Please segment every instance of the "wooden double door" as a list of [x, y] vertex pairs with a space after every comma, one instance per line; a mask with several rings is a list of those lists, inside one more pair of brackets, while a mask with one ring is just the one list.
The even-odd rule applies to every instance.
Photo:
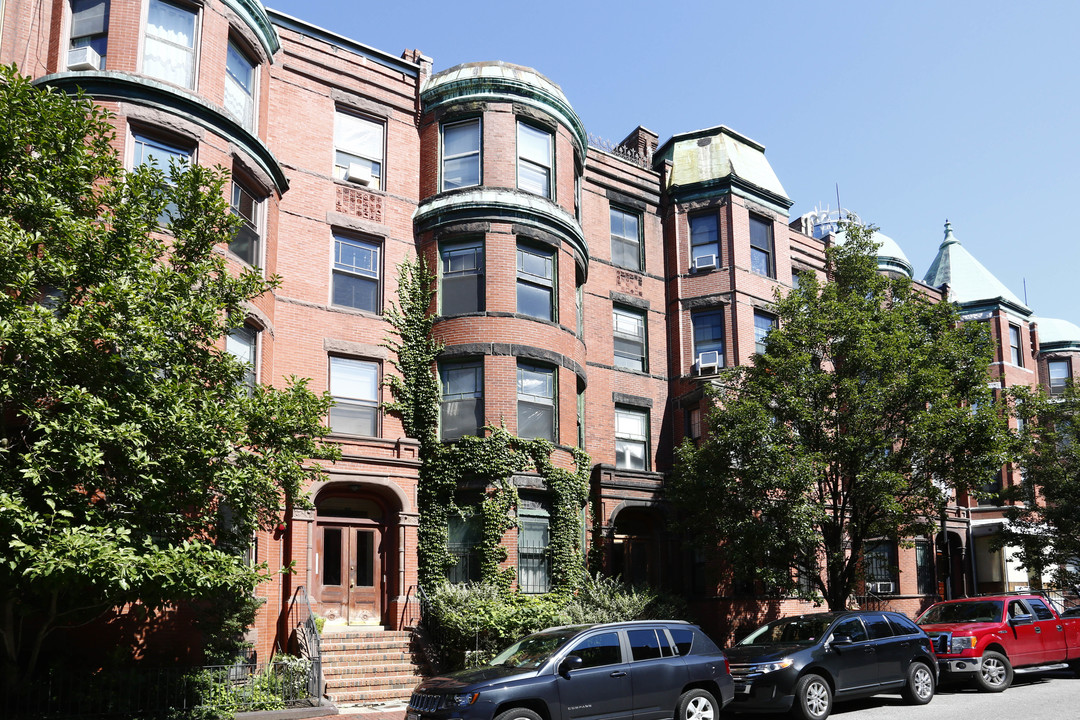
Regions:
[[383, 579], [382, 544], [384, 535], [382, 526], [376, 523], [324, 521], [319, 520], [316, 526], [316, 541], [315, 594], [323, 615], [332, 620], [344, 620], [350, 624], [380, 624], [382, 615]]

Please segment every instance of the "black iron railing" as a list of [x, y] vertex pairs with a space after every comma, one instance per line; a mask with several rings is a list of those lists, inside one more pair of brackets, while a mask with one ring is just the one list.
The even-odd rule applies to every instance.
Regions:
[[6, 719], [39, 718], [47, 719], [74, 718], [185, 717], [212, 706], [226, 713], [265, 710], [279, 710], [291, 707], [319, 705], [319, 697], [311, 692], [313, 674], [318, 673], [318, 661], [294, 657], [285, 657], [269, 663], [221, 665], [198, 668], [128, 668], [94, 672], [52, 669], [21, 682], [15, 691], [0, 693], [0, 716]]

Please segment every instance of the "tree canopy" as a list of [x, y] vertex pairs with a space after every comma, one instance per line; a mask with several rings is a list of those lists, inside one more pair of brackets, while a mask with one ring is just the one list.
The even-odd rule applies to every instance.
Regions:
[[1039, 391], [1022, 388], [1013, 389], [1014, 412], [1022, 422], [1019, 462], [1025, 483], [1005, 490], [1005, 498], [1016, 501], [1008, 507], [1006, 523], [1000, 537], [1003, 543], [1013, 547], [1016, 558], [1037, 578], [1049, 577], [1057, 587], [1080, 591], [1080, 455], [1080, 387], [1070, 383], [1061, 395], [1052, 398]]
[[800, 286], [776, 297], [772, 309], [779, 321], [752, 365], [727, 370], [709, 386], [713, 403], [706, 417], [708, 433], [698, 446], [686, 441], [678, 450], [670, 496], [681, 509], [684, 527], [707, 547], [717, 547], [736, 578], [755, 581], [764, 589], [822, 598], [834, 609], [843, 608], [863, 577], [862, 556], [869, 540], [880, 538], [895, 542], [932, 532], [950, 488], [979, 488], [1003, 462], [1008, 429], [993, 404], [987, 373], [992, 352], [985, 328], [978, 323], [962, 324], [952, 303], [935, 302], [906, 278], [879, 273], [871, 228], [851, 224], [846, 227], [846, 242], [826, 250], [828, 282], [821, 283], [810, 273], [802, 274]]
[[[0, 640], [8, 679], [33, 670], [43, 639], [57, 628], [81, 624], [128, 602], [156, 609], [185, 600], [213, 600], [216, 607], [248, 597], [269, 569], [251, 566], [242, 556], [257, 528], [273, 528], [288, 503], [304, 504], [302, 489], [316, 467], [307, 460], [334, 456], [320, 441], [329, 398], [312, 393], [302, 380], [291, 379], [280, 389], [243, 383], [248, 366], [224, 349], [227, 332], [244, 324], [251, 300], [276, 286], [255, 267], [230, 273], [223, 249], [236, 231], [224, 194], [225, 170], [194, 166], [144, 167], [125, 174], [114, 146], [109, 114], [88, 100], [34, 87], [12, 67], [0, 68]], [[159, 226], [159, 217], [170, 217], [166, 233]]]

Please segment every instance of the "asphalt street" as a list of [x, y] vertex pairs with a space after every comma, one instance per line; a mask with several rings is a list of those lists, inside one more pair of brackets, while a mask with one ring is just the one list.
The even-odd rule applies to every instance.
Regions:
[[[1002, 693], [993, 694], [980, 692], [971, 687], [959, 685], [943, 686], [928, 705], [915, 707], [904, 704], [899, 695], [882, 695], [867, 699], [835, 704], [830, 718], [842, 720], [1080, 720], [1080, 678], [1067, 669], [1036, 672], [1018, 672], [1011, 687]], [[789, 715], [734, 715], [726, 713], [723, 720], [791, 720]]]

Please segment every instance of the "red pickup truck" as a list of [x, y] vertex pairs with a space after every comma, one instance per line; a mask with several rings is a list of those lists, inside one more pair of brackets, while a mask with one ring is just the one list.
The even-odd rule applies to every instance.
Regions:
[[1009, 687], [1013, 678], [1013, 668], [1067, 663], [1080, 673], [1080, 618], [1061, 618], [1045, 599], [1037, 595], [1001, 595], [970, 598], [940, 602], [930, 606], [916, 621], [932, 637], [942, 679], [973, 679], [980, 690], [999, 693]]

